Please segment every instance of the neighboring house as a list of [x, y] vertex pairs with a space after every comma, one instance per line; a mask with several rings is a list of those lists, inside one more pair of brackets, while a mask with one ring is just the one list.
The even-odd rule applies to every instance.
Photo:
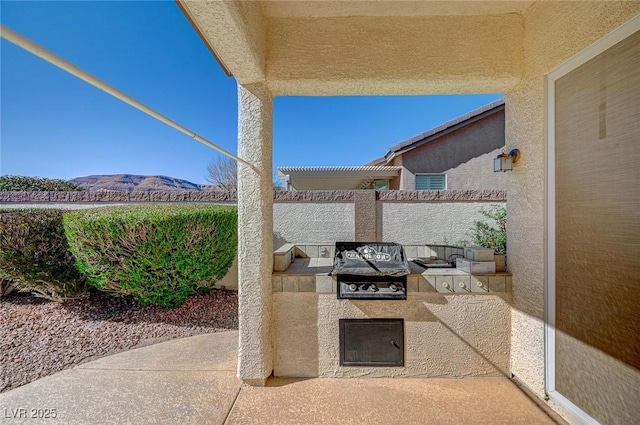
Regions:
[[488, 189], [506, 189], [506, 176], [502, 173], [493, 173], [493, 160], [505, 147], [505, 109], [504, 100], [498, 100], [411, 138], [391, 147], [386, 155], [360, 167], [278, 167], [279, 177], [286, 182], [288, 190], [386, 189], [409, 190]]
[[500, 100], [469, 112], [466, 114], [391, 147], [385, 156], [372, 161], [369, 165], [392, 165], [401, 167], [399, 178], [390, 182], [390, 188], [404, 190], [488, 189], [506, 189], [506, 181], [504, 173], [493, 173], [493, 160], [505, 147], [505, 109], [504, 100]]

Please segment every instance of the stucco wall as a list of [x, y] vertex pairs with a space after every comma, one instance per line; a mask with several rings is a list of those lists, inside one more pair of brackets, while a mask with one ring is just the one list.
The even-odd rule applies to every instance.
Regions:
[[408, 188], [415, 188], [415, 181], [414, 178], [416, 177], [405, 168], [403, 167], [400, 178], [398, 178], [398, 190], [411, 190]]
[[[506, 132], [507, 148], [519, 147], [523, 158], [509, 175], [507, 186], [509, 197], [508, 213], [509, 271], [513, 273], [512, 347], [511, 372], [542, 398], [544, 394], [544, 252], [544, 222], [545, 128], [544, 124], [545, 102], [545, 74], [618, 26], [640, 12], [640, 2], [537, 2], [526, 12], [524, 45], [525, 63], [525, 72], [520, 83], [506, 94]], [[609, 371], [602, 376], [612, 381], [597, 384], [624, 391], [613, 382], [620, 373], [621, 365], [601, 363]], [[595, 400], [602, 398], [599, 390], [589, 396]], [[612, 402], [611, 409], [625, 408]], [[615, 399], [615, 394], [608, 394], [607, 399]], [[575, 382], [586, 391], [592, 391]]]
[[494, 189], [506, 189], [506, 176], [502, 173], [493, 173], [493, 160], [504, 146], [505, 113], [503, 109], [490, 115], [404, 153], [402, 159], [403, 172], [407, 171], [412, 174], [405, 177], [405, 189], [412, 191], [415, 187], [415, 173], [447, 173], [447, 190]]
[[391, 241], [408, 245], [415, 245], [429, 243], [448, 243], [455, 244], [464, 240], [471, 242], [470, 231], [476, 220], [489, 221], [479, 212], [483, 209], [491, 210], [499, 206], [504, 206], [505, 202], [441, 202], [423, 203], [381, 202], [381, 228], [382, 241]]
[[[365, 377], [447, 377], [502, 376], [508, 372], [510, 321], [508, 295], [474, 295], [408, 294], [408, 301], [363, 301], [337, 300], [335, 294], [291, 293], [274, 293], [275, 334], [276, 350], [274, 372], [276, 376]], [[339, 367], [339, 342], [338, 319], [349, 318], [394, 318], [403, 317], [405, 321], [405, 367]]]
[[[406, 244], [421, 245], [428, 243], [454, 243], [470, 239], [468, 233], [476, 220], [487, 220], [479, 213], [483, 209], [492, 209], [497, 206], [504, 206], [506, 193], [502, 191], [459, 190], [435, 191], [300, 191], [276, 193], [273, 212], [273, 224], [274, 250], [286, 243], [332, 245], [337, 241], [347, 241], [359, 239], [390, 241]], [[0, 195], [9, 202], [0, 202], [1, 208], [56, 208], [75, 209], [137, 204], [142, 205], [159, 204], [162, 202], [51, 202], [52, 197], [57, 200], [59, 193], [37, 193], [5, 192]], [[212, 204], [234, 205], [233, 202], [209, 202], [205, 195], [197, 193], [182, 193], [184, 198], [206, 197], [200, 202]], [[130, 194], [113, 192], [108, 199], [117, 198], [127, 199]], [[90, 199], [90, 192], [80, 192], [83, 198]], [[11, 202], [17, 199], [25, 202]]]
[[332, 244], [340, 240], [354, 240], [354, 203], [274, 203], [274, 248], [276, 249], [286, 243], [303, 244], [309, 243], [326, 244]]
[[507, 180], [508, 176], [504, 173], [499, 172], [497, 173], [493, 171], [494, 165], [493, 163], [496, 156], [503, 152], [503, 148], [499, 148], [471, 159], [455, 168], [445, 171], [447, 175], [447, 187], [449, 190], [458, 189], [490, 189], [505, 190], [507, 187]]
[[[507, 186], [506, 182], [508, 177], [505, 173], [495, 173], [493, 170], [493, 160], [505, 149], [499, 148], [486, 153], [482, 154], [456, 166], [455, 168], [446, 169], [435, 173], [442, 174], [446, 174], [447, 184], [447, 190], [480, 190], [484, 189], [501, 190], [505, 190]], [[427, 171], [420, 171], [412, 172], [403, 167], [401, 184], [402, 190], [415, 190], [415, 183], [416, 173], [427, 173]]]
[[[388, 241], [416, 245], [431, 243], [455, 243], [466, 240], [471, 241], [469, 233], [476, 220], [489, 221], [479, 212], [483, 209], [490, 210], [500, 206], [505, 206], [504, 193], [494, 192], [474, 192], [474, 196], [468, 196], [472, 191], [406, 192], [378, 192], [380, 199], [374, 203], [373, 198], [366, 212], [357, 211], [353, 202], [275, 202], [274, 207], [274, 245], [276, 249], [286, 243], [303, 244], [326, 244], [331, 245], [338, 241], [356, 240], [359, 234], [361, 239]], [[365, 197], [373, 195], [373, 191], [362, 191]], [[417, 200], [419, 194], [433, 199]], [[480, 193], [487, 195], [488, 200], [481, 200]], [[440, 200], [450, 194], [449, 201]]]

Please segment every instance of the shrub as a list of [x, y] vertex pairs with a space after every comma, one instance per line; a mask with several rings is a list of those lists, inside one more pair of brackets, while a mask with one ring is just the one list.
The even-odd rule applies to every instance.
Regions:
[[484, 210], [479, 211], [486, 218], [491, 220], [491, 222], [481, 221], [475, 221], [474, 226], [471, 231], [473, 240], [476, 245], [487, 248], [491, 248], [500, 253], [506, 253], [506, 207], [497, 207], [490, 211]]
[[232, 207], [186, 205], [160, 206], [116, 207], [72, 212], [64, 216], [65, 231], [78, 268], [92, 286], [115, 294], [132, 295], [144, 305], [153, 304], [175, 307], [183, 303], [189, 295], [210, 291], [217, 281], [225, 276], [235, 257], [237, 248], [237, 210]]
[[5, 296], [19, 289], [19, 285], [17, 281], [16, 281], [7, 273], [0, 269], [0, 296]]
[[62, 223], [63, 210], [2, 210], [0, 214], [0, 295], [6, 295], [14, 290], [33, 293], [50, 299], [59, 300], [77, 295], [85, 290], [85, 285], [74, 265], [74, 259], [69, 250]]
[[2, 175], [4, 176], [0, 176], [0, 191], [84, 191], [85, 189], [72, 182], [60, 179], [54, 179], [35, 177]]

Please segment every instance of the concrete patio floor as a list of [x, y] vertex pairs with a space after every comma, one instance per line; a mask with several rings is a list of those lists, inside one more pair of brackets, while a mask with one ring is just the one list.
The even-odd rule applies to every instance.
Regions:
[[[432, 379], [271, 379], [265, 388], [244, 386], [236, 376], [237, 332], [232, 331], [174, 340], [105, 357], [33, 382], [0, 395], [0, 424], [83, 424], [348, 424], [553, 424], [557, 423], [506, 378]], [[55, 409], [55, 418], [31, 418], [32, 414], [44, 413], [47, 409]]]

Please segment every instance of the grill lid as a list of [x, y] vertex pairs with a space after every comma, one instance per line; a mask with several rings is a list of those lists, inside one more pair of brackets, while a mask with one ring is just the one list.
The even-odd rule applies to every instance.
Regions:
[[401, 244], [390, 242], [336, 242], [333, 269], [330, 275], [345, 274], [371, 276], [402, 276], [410, 274], [410, 267]]

